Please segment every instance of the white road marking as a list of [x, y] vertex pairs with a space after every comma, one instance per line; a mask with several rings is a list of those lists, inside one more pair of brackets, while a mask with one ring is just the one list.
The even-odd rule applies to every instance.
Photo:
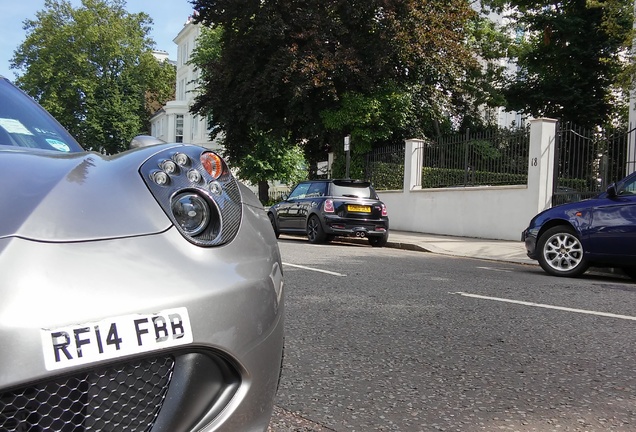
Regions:
[[319, 269], [298, 265], [287, 263], [283, 263], [284, 266], [286, 266], [298, 268], [306, 270], [314, 271], [332, 275], [335, 276], [341, 277], [345, 277], [346, 275], [339, 273], [326, 270]]
[[487, 270], [499, 272], [512, 272], [512, 270], [498, 268], [486, 267], [477, 267], [478, 269], [482, 269]]
[[578, 309], [542, 304], [538, 303], [514, 300], [480, 295], [460, 292], [449, 293], [469, 297], [488, 300], [503, 302], [536, 307], [559, 310], [570, 312], [599, 316], [629, 320], [636, 321], [636, 317], [632, 316], [614, 314], [610, 313]]

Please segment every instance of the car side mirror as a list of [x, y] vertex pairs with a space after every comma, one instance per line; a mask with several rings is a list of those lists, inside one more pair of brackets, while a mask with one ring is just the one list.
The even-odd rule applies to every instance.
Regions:
[[282, 197], [283, 201], [287, 201], [289, 197], [289, 195], [286, 194], [282, 195]]
[[614, 198], [617, 196], [616, 183], [613, 183], [609, 185], [606, 192], [607, 192], [607, 196], [610, 198]]

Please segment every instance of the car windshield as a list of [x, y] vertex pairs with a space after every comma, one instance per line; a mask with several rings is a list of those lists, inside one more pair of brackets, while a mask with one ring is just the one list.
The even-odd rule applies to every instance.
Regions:
[[349, 182], [344, 182], [334, 181], [332, 187], [332, 196], [352, 197], [363, 198], [367, 198], [374, 199], [375, 195], [373, 191], [368, 182], [355, 183]]
[[61, 125], [49, 114], [22, 91], [0, 76], [0, 145], [51, 150], [62, 152], [76, 152], [83, 151], [81, 147]]
[[634, 176], [623, 184], [618, 194], [621, 195], [635, 195], [636, 193], [636, 176]]

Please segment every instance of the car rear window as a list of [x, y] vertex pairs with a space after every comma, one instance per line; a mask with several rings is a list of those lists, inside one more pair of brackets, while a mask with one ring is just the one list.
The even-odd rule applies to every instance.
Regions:
[[375, 194], [373, 190], [368, 182], [355, 182], [357, 183], [350, 182], [334, 181], [332, 185], [332, 196], [353, 197], [361, 198], [365, 198], [376, 199]]

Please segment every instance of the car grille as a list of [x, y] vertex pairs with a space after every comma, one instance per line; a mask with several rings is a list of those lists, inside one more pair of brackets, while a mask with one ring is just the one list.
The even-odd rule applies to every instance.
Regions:
[[65, 377], [0, 394], [0, 431], [17, 432], [59, 432], [93, 430], [108, 431], [119, 431], [123, 430], [144, 431], [150, 430], [162, 406], [173, 373], [175, 360], [170, 356], [146, 359], [130, 363], [110, 366], [100, 369]]

